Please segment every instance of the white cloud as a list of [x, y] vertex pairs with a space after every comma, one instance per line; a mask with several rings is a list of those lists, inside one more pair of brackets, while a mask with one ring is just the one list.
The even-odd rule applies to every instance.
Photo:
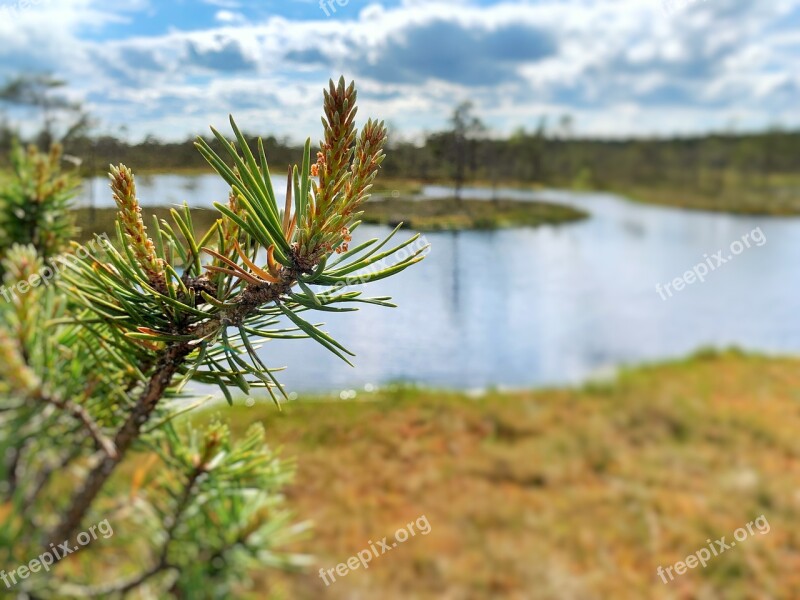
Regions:
[[[407, 0], [391, 9], [374, 2], [340, 21], [319, 16], [315, 21], [273, 17], [259, 23], [247, 23], [234, 0], [202, 0], [220, 8], [208, 29], [110, 41], [92, 41], [84, 32], [99, 31], [111, 21], [136, 18], [131, 12], [118, 16], [96, 0], [66, 0], [22, 14], [13, 24], [0, 19], [0, 76], [16, 69], [49, 69], [65, 77], [107, 124], [123, 117], [140, 138], [150, 132], [177, 139], [223, 122], [228, 111], [260, 131], [299, 138], [317, 133], [321, 85], [342, 73], [359, 80], [363, 113], [387, 118], [405, 134], [443, 126], [451, 107], [460, 99], [474, 98], [488, 121], [502, 133], [521, 125], [533, 127], [543, 115], [574, 114], [576, 131], [604, 135], [687, 132], [725, 127], [734, 117], [752, 127], [773, 123], [800, 125], [796, 109], [800, 78], [796, 65], [800, 50], [796, 31], [783, 25], [788, 15], [800, 12], [800, 0], [778, 0], [760, 5], [744, 0], [719, 0], [693, 4], [675, 14], [665, 15], [658, 0], [544, 0], [535, 4], [520, 0], [479, 7], [467, 1]], [[535, 45], [538, 36], [552, 38], [552, 51]], [[135, 10], [147, 9], [141, 1]]]
[[225, 24], [240, 24], [246, 22], [246, 18], [243, 14], [226, 10], [221, 10], [216, 13], [214, 18], [218, 22]]

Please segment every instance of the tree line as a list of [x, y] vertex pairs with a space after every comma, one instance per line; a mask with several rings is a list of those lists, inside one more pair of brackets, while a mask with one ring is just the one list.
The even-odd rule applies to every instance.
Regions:
[[[462, 103], [454, 109], [446, 127], [417, 141], [390, 140], [384, 168], [384, 176], [425, 182], [451, 180], [457, 192], [467, 183], [499, 184], [522, 183], [593, 189], [619, 189], [656, 186], [693, 190], [708, 195], [720, 194], [732, 186], [753, 189], [773, 186], [800, 172], [800, 131], [774, 129], [752, 133], [724, 133], [664, 138], [596, 139], [572, 135], [572, 119], [567, 115], [550, 127], [544, 118], [535, 129], [520, 128], [507, 138], [492, 137], [470, 103]], [[10, 81], [0, 88], [0, 108], [15, 106], [37, 111], [42, 119], [41, 131], [30, 139], [45, 149], [54, 138], [62, 140], [66, 154], [73, 157], [83, 175], [103, 173], [110, 156], [141, 171], [204, 170], [204, 164], [193, 148], [193, 137], [181, 142], [165, 142], [151, 136], [138, 143], [129, 143], [120, 137], [92, 134], [93, 122], [80, 106], [58, 95], [65, 83], [48, 76], [25, 76]], [[263, 132], [253, 132], [245, 136], [251, 143], [261, 134], [275, 169], [296, 161], [303, 148]], [[0, 167], [8, 164], [8, 154], [16, 133], [10, 123], [0, 115]], [[220, 150], [214, 138], [206, 139], [215, 150]]]

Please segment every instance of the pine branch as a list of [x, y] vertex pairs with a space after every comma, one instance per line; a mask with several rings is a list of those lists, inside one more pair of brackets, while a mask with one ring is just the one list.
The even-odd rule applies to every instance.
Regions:
[[83, 590], [83, 597], [106, 597], [118, 594], [122, 597], [145, 583], [150, 579], [173, 567], [168, 560], [169, 547], [173, 543], [175, 532], [181, 521], [183, 515], [191, 503], [192, 498], [199, 480], [206, 472], [206, 465], [204, 461], [196, 467], [189, 476], [184, 486], [183, 491], [172, 516], [172, 520], [165, 533], [165, 538], [155, 564], [151, 568], [128, 580], [111, 585]]
[[[71, 538], [77, 531], [85, 515], [108, 479], [133, 443], [139, 438], [143, 426], [147, 423], [172, 382], [173, 378], [195, 347], [188, 342], [178, 342], [168, 347], [158, 360], [156, 370], [141, 395], [134, 409], [115, 437], [113, 443], [117, 450], [116, 456], [107, 455], [89, 474], [81, 489], [75, 494], [70, 505], [61, 521], [48, 537], [47, 543], [58, 543]], [[178, 332], [182, 335], [190, 335], [196, 339], [212, 336], [224, 327], [238, 325], [264, 305], [276, 301], [289, 292], [296, 281], [297, 272], [292, 269], [284, 268], [280, 283], [246, 287], [240, 294], [234, 307], [222, 312], [215, 318]]]
[[81, 488], [73, 498], [61, 521], [48, 537], [47, 545], [61, 542], [72, 537], [80, 526], [84, 516], [108, 479], [133, 443], [138, 439], [142, 426], [146, 424], [170, 385], [174, 376], [191, 350], [185, 342], [171, 346], [166, 350], [157, 364], [156, 371], [151, 377], [132, 412], [116, 435], [113, 442], [118, 452], [114, 456], [108, 455], [92, 470]]
[[[45, 395], [38, 375], [53, 364], [50, 349], [34, 352], [30, 362], [14, 346], [26, 347], [26, 340], [6, 340], [0, 327], [0, 373], [18, 388], [69, 415], [82, 427], [81, 442], [92, 440], [101, 449], [55, 525], [45, 536], [47, 546], [72, 540], [116, 469], [140, 439], [150, 445], [155, 428], [176, 448], [181, 442], [161, 412], [162, 398], [179, 392], [187, 381], [217, 384], [231, 403], [230, 387], [265, 387], [276, 401], [277, 379], [256, 354], [257, 345], [248, 338], [312, 338], [342, 358], [350, 352], [301, 313], [312, 310], [343, 311], [355, 308], [334, 308], [332, 304], [362, 301], [389, 307], [388, 298], [360, 299], [360, 292], [339, 292], [357, 273], [361, 284], [393, 275], [422, 259], [423, 248], [365, 275], [366, 268], [398, 252], [416, 238], [379, 253], [395, 232], [378, 245], [376, 239], [349, 250], [352, 231], [358, 226], [360, 211], [383, 159], [387, 132], [382, 122], [369, 120], [359, 136], [354, 125], [356, 93], [341, 80], [325, 93], [325, 133], [316, 165], [311, 165], [310, 139], [306, 143], [301, 164], [289, 169], [286, 203], [277, 203], [261, 139], [256, 156], [232, 118], [233, 144], [213, 129], [228, 164], [201, 138], [196, 147], [232, 189], [228, 205], [215, 204], [223, 216], [209, 233], [197, 240], [189, 210], [171, 212], [173, 225], [157, 219], [147, 235], [131, 171], [123, 166], [111, 169], [112, 188], [118, 208], [118, 248], [109, 245], [68, 261], [58, 287], [69, 297], [73, 328], [63, 333], [70, 341], [58, 347], [70, 351], [74, 342], [98, 364], [111, 363], [122, 372], [102, 382], [103, 390], [91, 390], [80, 403]], [[253, 539], [272, 547], [276, 529], [272, 529], [275, 494], [270, 490], [261, 504], [249, 497], [232, 499], [228, 488], [220, 499], [207, 492], [220, 486], [244, 486], [248, 491], [272, 489], [282, 483], [274, 469], [266, 470], [263, 457], [268, 455], [262, 434], [250, 436], [226, 470], [201, 458], [194, 464], [183, 461], [180, 451], [166, 460], [188, 476], [183, 488], [173, 489], [177, 502], [159, 513], [173, 516], [164, 526], [165, 538], [150, 568], [133, 578], [100, 588], [67, 587], [86, 596], [124, 595], [168, 570], [176, 571], [174, 595], [204, 593], [207, 580], [229, 585], [233, 573], [241, 574], [255, 555], [231, 551]], [[193, 542], [206, 522], [220, 518], [229, 528], [202, 544]], [[46, 469], [28, 497], [35, 501], [47, 484], [53, 469]], [[198, 557], [227, 559], [223, 568], [196, 563]], [[82, 373], [81, 353], [70, 354], [66, 363]], [[55, 320], [63, 326], [70, 312], [61, 312]], [[204, 267], [200, 251], [214, 258]], [[284, 317], [290, 320], [290, 329], [280, 328]], [[334, 253], [343, 255], [326, 269]], [[200, 512], [188, 510], [197, 501]], [[334, 286], [320, 291], [311, 286]], [[61, 396], [74, 397], [78, 389]]]
[[69, 400], [62, 399], [55, 396], [50, 396], [42, 393], [38, 393], [34, 396], [39, 400], [51, 405], [65, 412], [80, 422], [97, 445], [109, 458], [116, 458], [117, 454], [117, 450], [114, 444], [102, 431], [100, 427], [84, 407]]
[[0, 328], [0, 374], [7, 378], [14, 392], [53, 406], [63, 411], [80, 422], [99, 447], [109, 456], [116, 456], [117, 453], [113, 443], [105, 436], [100, 428], [85, 408], [71, 401], [43, 393], [41, 382], [28, 364], [20, 346], [7, 333], [4, 329]]
[[4, 495], [7, 500], [10, 500], [16, 492], [19, 485], [19, 467], [22, 461], [22, 457], [31, 438], [26, 437], [19, 440], [17, 444], [11, 447], [7, 451], [7, 460], [5, 468], [8, 474], [8, 488]]
[[[75, 495], [69, 507], [61, 521], [48, 538], [47, 543], [58, 543], [73, 536], [77, 531], [84, 517], [104, 485], [133, 443], [139, 438], [143, 426], [147, 423], [187, 357], [195, 349], [189, 342], [179, 342], [168, 347], [163, 353], [157, 364], [156, 372], [152, 375], [129, 418], [115, 436], [113, 443], [117, 451], [116, 455], [107, 455], [90, 473], [83, 486]], [[181, 335], [189, 334], [197, 340], [216, 334], [221, 328], [239, 325], [262, 306], [279, 299], [290, 291], [297, 278], [297, 273], [292, 269], [284, 267], [280, 283], [246, 287], [240, 294], [234, 307], [222, 312], [213, 319], [180, 331]]]
[[53, 474], [61, 471], [80, 455], [83, 449], [81, 446], [76, 446], [61, 460], [51, 464], [40, 471], [33, 486], [30, 491], [26, 494], [24, 502], [24, 507], [22, 515], [24, 519], [35, 506], [39, 495], [47, 485]]

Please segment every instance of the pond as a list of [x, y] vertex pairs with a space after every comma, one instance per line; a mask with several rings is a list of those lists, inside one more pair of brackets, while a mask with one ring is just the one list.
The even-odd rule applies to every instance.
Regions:
[[[738, 216], [686, 211], [642, 205], [608, 194], [500, 189], [498, 195], [522, 200], [548, 199], [586, 209], [592, 217], [575, 224], [481, 232], [426, 233], [431, 250], [426, 260], [396, 277], [369, 286], [369, 296], [390, 295], [399, 306], [396, 310], [366, 306], [357, 313], [318, 316], [330, 332], [356, 354], [353, 369], [311, 341], [271, 341], [261, 351], [267, 365], [289, 367], [278, 377], [292, 391], [356, 389], [399, 381], [417, 382], [429, 386], [465, 389], [512, 388], [573, 383], [611, 373], [617, 366], [678, 357], [704, 346], [739, 346], [745, 349], [779, 353], [800, 353], [800, 299], [795, 288], [800, 278], [800, 219]], [[215, 176], [158, 176], [139, 178], [139, 195], [145, 205], [165, 205], [188, 200], [192, 206], [205, 207], [227, 198], [226, 185]], [[106, 184], [99, 178], [92, 185], [97, 207], [111, 204]], [[361, 226], [353, 242], [389, 233], [385, 227]], [[431, 186], [423, 190], [426, 196], [450, 195], [449, 188]], [[490, 198], [490, 190], [469, 189], [464, 193], [471, 199]], [[704, 280], [684, 274], [695, 267]]]

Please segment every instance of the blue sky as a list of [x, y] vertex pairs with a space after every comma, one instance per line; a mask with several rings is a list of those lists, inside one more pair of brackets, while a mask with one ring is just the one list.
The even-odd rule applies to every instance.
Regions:
[[479, 114], [497, 136], [521, 127], [533, 129], [544, 116], [553, 124], [564, 114], [571, 114], [575, 133], [608, 137], [757, 129], [772, 126], [800, 126], [800, 0], [320, 0], [131, 0], [111, 10], [100, 0], [0, 0], [0, 80], [21, 71], [49, 71], [69, 81], [68, 95], [84, 103], [98, 121], [98, 130], [140, 139], [149, 134], [165, 139], [181, 139], [206, 131], [209, 124], [223, 125], [229, 112], [248, 130], [298, 139], [318, 137], [321, 89], [328, 79], [343, 74], [359, 84], [362, 114], [386, 119], [398, 135], [411, 139], [444, 126], [455, 103], [472, 99]]

